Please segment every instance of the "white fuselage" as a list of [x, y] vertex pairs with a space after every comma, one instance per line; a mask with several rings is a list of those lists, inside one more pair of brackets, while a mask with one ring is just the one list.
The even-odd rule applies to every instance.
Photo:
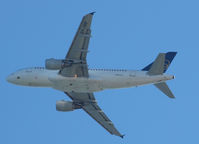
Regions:
[[36, 67], [34, 68], [29, 68], [16, 71], [18, 72], [13, 73], [7, 77], [7, 81], [19, 85], [29, 86], [42, 87], [51, 87], [58, 90], [62, 91], [71, 92], [79, 92], [83, 93], [100, 91], [106, 89], [111, 89], [122, 88], [131, 87], [148, 84], [153, 83], [159, 83], [164, 81], [173, 79], [175, 77], [171, 75], [157, 75], [151, 76], [147, 74], [148, 73], [144, 71], [124, 70], [117, 70], [95, 69], [90, 69], [89, 72], [89, 78], [85, 78], [76, 76], [72, 77], [65, 77], [59, 74], [59, 70], [48, 70], [42, 67]]

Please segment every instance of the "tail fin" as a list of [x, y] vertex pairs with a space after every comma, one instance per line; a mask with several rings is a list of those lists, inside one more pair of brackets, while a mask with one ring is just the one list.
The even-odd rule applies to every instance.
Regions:
[[[143, 69], [141, 70], [145, 71], [149, 71], [146, 73], [149, 75], [159, 75], [165, 73], [172, 61], [177, 53], [178, 52], [169, 52], [167, 53], [160, 53], [154, 62], [150, 64]], [[154, 84], [157, 88], [170, 98], [175, 98], [173, 94], [166, 83], [164, 82], [160, 82], [162, 83], [158, 83]]]
[[175, 98], [175, 97], [171, 91], [168, 86], [165, 82], [160, 83], [154, 84], [157, 88], [170, 98]]
[[[167, 52], [165, 55], [164, 61], [164, 65], [163, 72], [164, 74], [166, 72], [168, 68], [175, 56], [176, 56], [177, 52]], [[152, 62], [152, 63], [143, 68], [142, 71], [149, 71], [151, 68], [154, 62]]]
[[165, 60], [165, 53], [160, 53], [156, 59], [153, 63], [149, 70], [148, 70], [147, 74], [150, 75], [158, 75], [163, 74], [164, 70]]

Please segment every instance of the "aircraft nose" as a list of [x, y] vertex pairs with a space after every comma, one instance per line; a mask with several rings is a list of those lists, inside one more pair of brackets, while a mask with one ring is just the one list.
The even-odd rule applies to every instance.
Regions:
[[7, 81], [7, 82], [11, 83], [15, 82], [13, 81], [15, 80], [13, 75], [9, 75], [9, 77], [8, 75], [6, 79]]

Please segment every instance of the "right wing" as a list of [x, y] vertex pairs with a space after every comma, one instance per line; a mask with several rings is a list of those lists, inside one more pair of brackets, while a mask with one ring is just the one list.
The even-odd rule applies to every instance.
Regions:
[[95, 120], [110, 133], [114, 135], [120, 136], [122, 139], [124, 135], [121, 135], [117, 129], [115, 127], [112, 122], [105, 114], [100, 108], [97, 103], [93, 94], [94, 93], [85, 93], [65, 92], [73, 101], [78, 103], [82, 105], [82, 109], [86, 112]]

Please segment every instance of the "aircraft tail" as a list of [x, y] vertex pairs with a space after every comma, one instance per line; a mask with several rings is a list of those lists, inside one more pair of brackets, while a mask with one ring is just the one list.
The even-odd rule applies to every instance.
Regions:
[[[164, 59], [164, 68], [163, 73], [165, 73], [170, 65], [175, 56], [176, 56], [177, 52], [168, 52], [161, 55], [165, 55], [164, 54], [166, 55], [162, 57], [166, 57]], [[152, 62], [152, 63], [143, 68], [142, 71], [149, 71], [151, 68], [154, 62]]]
[[[177, 53], [178, 52], [170, 52], [166, 53], [160, 53], [154, 62], [153, 62], [141, 70], [145, 71], [149, 71], [146, 73], [149, 75], [160, 75], [166, 72], [166, 71], [171, 63], [173, 59]], [[175, 98], [173, 94], [166, 83], [165, 82], [161, 82], [161, 83], [154, 84], [157, 88], [170, 98]]]

